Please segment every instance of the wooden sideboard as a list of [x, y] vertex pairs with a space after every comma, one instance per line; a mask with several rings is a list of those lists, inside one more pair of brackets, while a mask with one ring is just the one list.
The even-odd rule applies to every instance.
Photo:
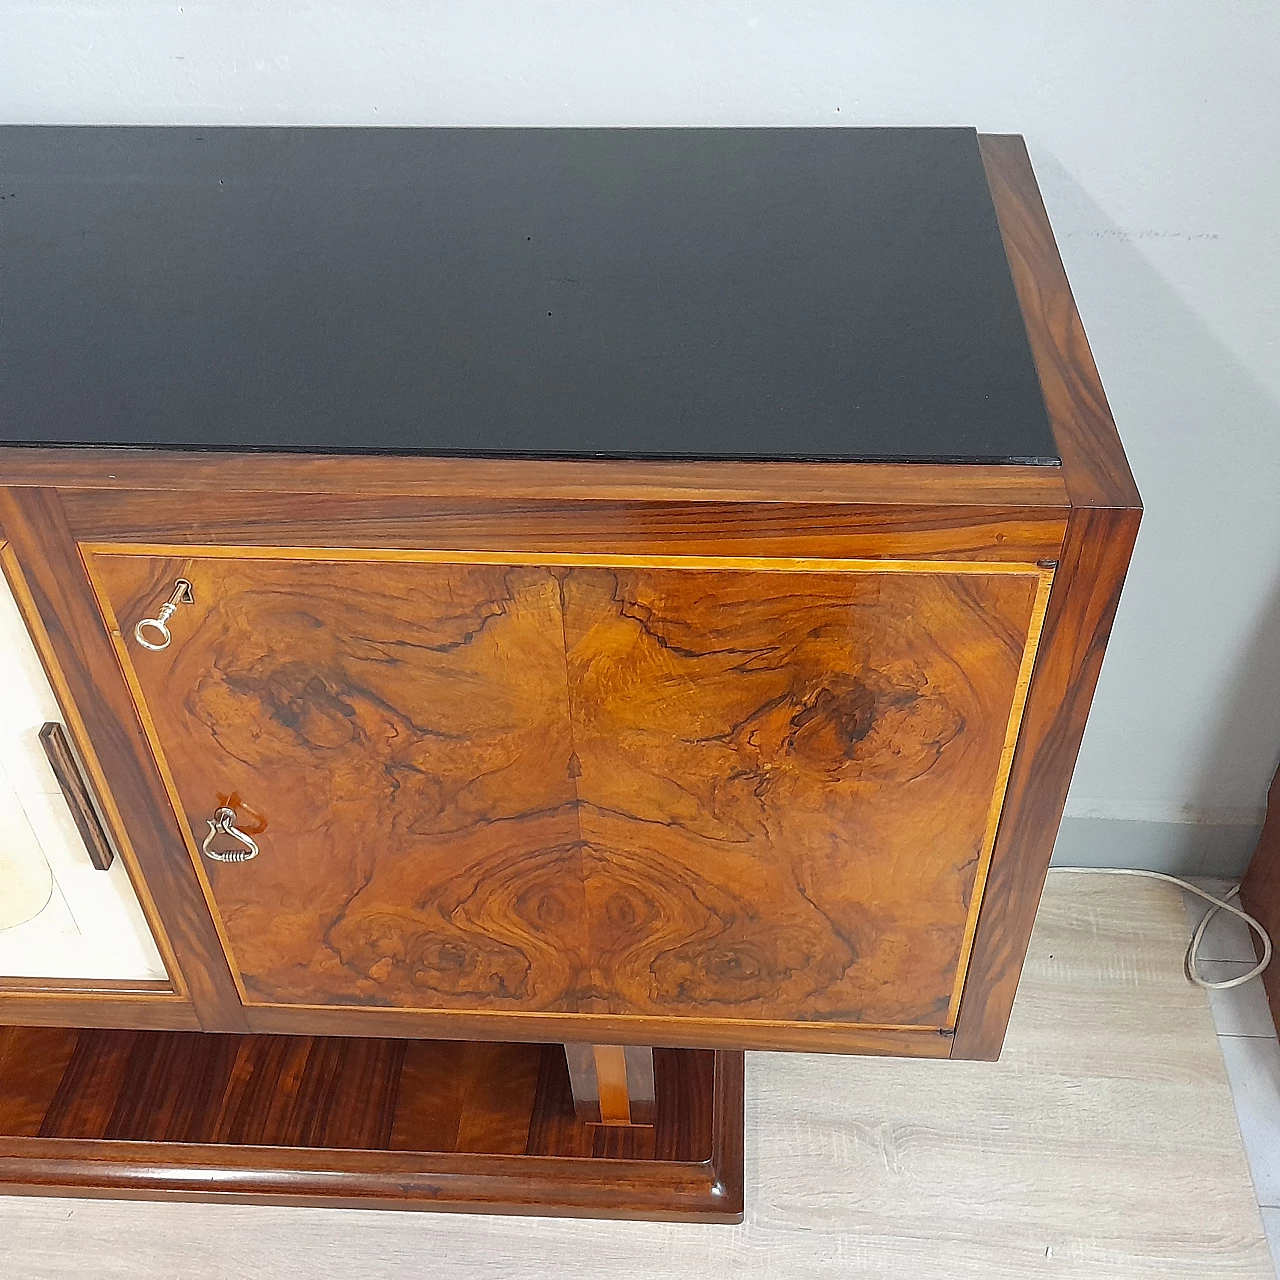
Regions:
[[[219, 326], [218, 297], [195, 290], [181, 313], [184, 263], [141, 180], [67, 216], [90, 242], [108, 215], [118, 242], [27, 297], [35, 315], [0, 447], [0, 558], [12, 602], [9, 647], [39, 690], [11, 714], [14, 769], [59, 815], [63, 864], [88, 830], [115, 869], [75, 871], [112, 882], [124, 959], [0, 977], [0, 1181], [15, 1189], [174, 1196], [198, 1173], [207, 1194], [238, 1199], [718, 1218], [741, 1215], [742, 1050], [758, 1049], [996, 1058], [1141, 511], [1020, 139], [948, 131], [387, 131], [367, 138], [432, 160], [430, 198], [404, 195], [425, 167], [377, 169], [453, 255], [450, 273], [384, 239], [376, 272], [354, 219], [324, 233], [353, 248], [324, 278], [382, 280], [380, 305], [353, 297], [353, 312], [419, 342], [423, 360], [389, 376], [378, 355], [334, 344], [331, 394], [298, 371], [319, 339], [308, 302], [320, 232], [289, 204], [326, 160], [322, 131], [1, 131], [49, 214], [18, 225], [35, 255], [56, 250], [71, 179], [158, 164], [228, 238], [218, 273], [253, 303], [214, 184], [282, 220], [261, 233], [279, 262], [263, 325], [290, 302], [291, 336], [249, 358]], [[664, 239], [636, 214], [624, 240], [603, 240], [596, 221], [647, 205], [623, 178], [640, 170], [686, 222]], [[137, 310], [49, 347], [50, 317], [80, 288], [89, 314], [138, 291]], [[486, 288], [526, 316], [519, 350], [460, 307]], [[523, 250], [555, 216], [575, 232], [525, 279], [510, 265]], [[749, 287], [754, 253], [775, 276], [787, 324], [771, 332]], [[545, 289], [566, 292], [568, 338], [528, 337]], [[868, 296], [828, 289], [822, 254], [846, 244]], [[719, 371], [719, 297], [753, 363]], [[882, 351], [835, 386], [823, 343]], [[128, 217], [157, 237], [124, 271], [111, 263]], [[378, 431], [417, 396], [423, 426], [396, 451]], [[234, 156], [263, 146], [276, 167], [249, 193]], [[908, 338], [939, 354], [910, 378], [887, 362]], [[398, 293], [385, 274], [396, 255], [440, 290]], [[376, 168], [352, 131], [336, 131], [340, 166]], [[951, 193], [963, 241], [937, 244], [932, 228]], [[613, 436], [593, 419], [602, 378], [619, 407]], [[214, 344], [194, 351], [161, 333], [167, 315]], [[95, 951], [60, 925], [40, 955]], [[37, 754], [44, 724], [62, 724], [62, 764]], [[496, 170], [507, 178], [507, 223], [489, 210]], [[131, 373], [130, 341], [158, 353], [146, 376]], [[684, 273], [643, 265], [663, 243]], [[711, 185], [681, 206], [695, 163]], [[913, 223], [904, 192], [937, 205]], [[652, 449], [629, 419], [654, 413]], [[348, 422], [358, 395], [379, 412]]]

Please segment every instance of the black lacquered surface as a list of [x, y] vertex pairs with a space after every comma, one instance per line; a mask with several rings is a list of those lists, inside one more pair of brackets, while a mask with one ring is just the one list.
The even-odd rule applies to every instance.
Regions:
[[499, 455], [1052, 462], [1057, 459], [973, 133], [966, 130], [600, 130], [114, 129], [7, 127], [0, 131], [0, 439], [9, 442]]

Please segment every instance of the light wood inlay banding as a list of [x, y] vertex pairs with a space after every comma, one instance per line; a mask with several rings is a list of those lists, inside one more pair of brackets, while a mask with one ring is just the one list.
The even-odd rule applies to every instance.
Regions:
[[[92, 579], [248, 1006], [418, 1008], [482, 1018], [601, 1015], [749, 1025], [946, 1030], [952, 1022], [1053, 569], [1022, 563], [265, 548], [109, 545], [85, 547]], [[252, 864], [207, 866], [197, 852], [202, 824], [220, 803], [234, 806], [264, 851]], [[194, 582], [196, 602], [175, 619], [173, 646], [162, 654], [134, 652], [128, 630], [178, 576]]]

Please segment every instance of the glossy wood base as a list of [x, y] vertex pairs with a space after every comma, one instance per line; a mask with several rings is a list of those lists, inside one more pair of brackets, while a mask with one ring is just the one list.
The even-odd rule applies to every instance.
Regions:
[[576, 1118], [563, 1046], [555, 1045], [0, 1027], [0, 1191], [23, 1193], [309, 1205], [731, 1222], [742, 1218], [743, 1130], [743, 1054], [667, 1048], [653, 1051], [656, 1103], [652, 1126], [592, 1125]]

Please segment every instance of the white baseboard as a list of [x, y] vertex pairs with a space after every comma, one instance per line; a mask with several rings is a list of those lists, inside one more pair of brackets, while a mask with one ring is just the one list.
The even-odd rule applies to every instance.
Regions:
[[1172, 874], [1239, 878], [1245, 871], [1258, 838], [1260, 827], [1255, 825], [1204, 824], [1064, 817], [1051, 861], [1056, 865], [1142, 868]]

